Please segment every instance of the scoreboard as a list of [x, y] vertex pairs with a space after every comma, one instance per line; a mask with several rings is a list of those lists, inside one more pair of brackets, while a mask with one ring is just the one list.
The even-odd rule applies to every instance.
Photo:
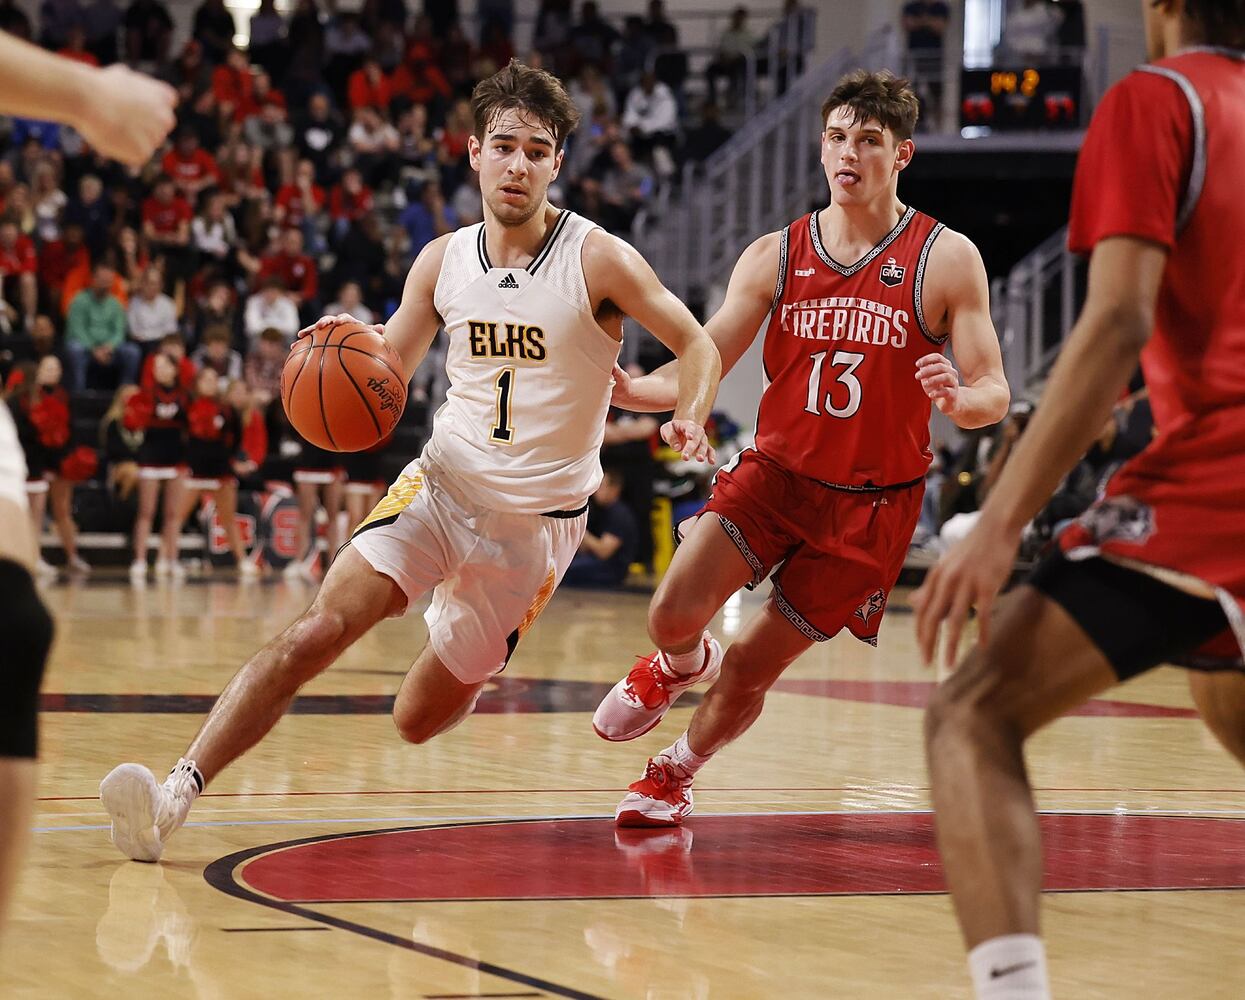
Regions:
[[988, 69], [963, 70], [961, 81], [961, 126], [983, 126], [998, 130], [1029, 130], [1076, 129], [1081, 127], [1082, 69], [1078, 66], [1022, 67], [1001, 66]]

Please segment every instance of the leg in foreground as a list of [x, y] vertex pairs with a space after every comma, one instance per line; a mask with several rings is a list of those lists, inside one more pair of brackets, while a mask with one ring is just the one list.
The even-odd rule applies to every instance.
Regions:
[[351, 546], [340, 556], [309, 609], [246, 663], [225, 688], [187, 751], [162, 786], [142, 764], [120, 764], [101, 782], [101, 798], [113, 821], [113, 841], [124, 854], [136, 860], [157, 861], [170, 834], [183, 824], [193, 800], [212, 778], [266, 735], [285, 713], [300, 687], [330, 666], [341, 653], [379, 621], [404, 607], [406, 598], [390, 578], [376, 572]]
[[726, 652], [719, 677], [693, 715], [689, 728], [675, 743], [649, 760], [644, 777], [630, 786], [630, 790], [616, 809], [616, 822], [621, 826], [677, 826], [693, 811], [691, 784], [695, 775], [718, 750], [744, 733], [762, 713], [766, 692], [791, 663], [810, 647], [811, 641], [801, 634], [770, 600]]
[[1118, 682], [1111, 665], [1067, 611], [1030, 586], [1023, 586], [1001, 603], [987, 648], [975, 648], [935, 694], [926, 717], [926, 740], [939, 847], [955, 909], [969, 951], [969, 964], [979, 999], [1035, 1000], [1049, 996], [1044, 949], [1038, 937], [1042, 860], [1038, 821], [1023, 757], [1023, 741], [1036, 730]]

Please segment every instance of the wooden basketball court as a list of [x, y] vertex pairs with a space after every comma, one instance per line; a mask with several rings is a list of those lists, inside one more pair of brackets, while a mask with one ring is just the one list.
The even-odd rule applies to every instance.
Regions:
[[[649, 645], [643, 629], [647, 595], [560, 592], [467, 724], [422, 748], [401, 743], [388, 716], [392, 695], [426, 635], [419, 616], [384, 624], [311, 685], [268, 740], [217, 779], [157, 866], [123, 861], [110, 844], [97, 782], [117, 761], [140, 760], [159, 772], [173, 765], [218, 691], [250, 652], [304, 608], [313, 594], [306, 585], [220, 581], [133, 589], [116, 581], [54, 587], [47, 595], [61, 626], [43, 697], [41, 787], [32, 852], [0, 954], [0, 997], [334, 998], [599, 997], [617, 998], [968, 997], [967, 971], [933, 848], [920, 715], [933, 678], [920, 667], [902, 595], [895, 600], [876, 651], [845, 635], [815, 649], [789, 670], [755, 728], [716, 758], [697, 779], [697, 812], [682, 831], [614, 831], [611, 812], [627, 783], [685, 727], [691, 696], [655, 731], [632, 744], [608, 745], [593, 734], [589, 718], [600, 697]], [[1182, 673], [1164, 668], [1127, 685], [1036, 739], [1029, 760], [1044, 819], [1048, 892], [1044, 913], [1055, 995], [1070, 998], [1239, 998], [1245, 986], [1245, 930], [1240, 919], [1245, 873], [1245, 776], [1195, 718]], [[714, 627], [728, 640], [757, 606], [755, 596], [731, 603]]]

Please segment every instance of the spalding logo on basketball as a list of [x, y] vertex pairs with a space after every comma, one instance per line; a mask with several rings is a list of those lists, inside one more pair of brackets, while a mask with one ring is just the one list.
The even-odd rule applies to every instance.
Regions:
[[294, 345], [282, 371], [281, 394], [286, 413], [296, 432], [317, 447], [336, 452], [357, 452], [373, 447], [393, 431], [405, 407], [407, 392], [401, 359], [386, 339], [370, 327], [353, 321], [315, 330]]

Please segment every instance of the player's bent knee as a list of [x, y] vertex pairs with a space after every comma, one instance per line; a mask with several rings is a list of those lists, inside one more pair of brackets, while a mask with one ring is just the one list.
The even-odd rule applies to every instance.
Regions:
[[5, 695], [0, 701], [0, 757], [34, 758], [37, 750], [37, 715], [39, 690], [54, 631], [53, 620], [36, 591], [32, 577], [26, 568], [10, 560], [0, 558], [0, 591], [5, 597], [0, 603], [0, 636], [4, 637], [5, 649], [3, 675]]
[[958, 670], [935, 689], [925, 714], [925, 733], [927, 745], [933, 747], [941, 738], [970, 738], [1000, 731], [1023, 738], [1029, 734], [1021, 723], [1020, 704], [1008, 670], [978, 650], [974, 650], [961, 664]]
[[649, 635], [658, 646], [663, 648], [698, 637], [716, 610], [698, 607], [697, 602], [677, 593], [659, 592], [651, 603], [648, 615], [648, 625]]

